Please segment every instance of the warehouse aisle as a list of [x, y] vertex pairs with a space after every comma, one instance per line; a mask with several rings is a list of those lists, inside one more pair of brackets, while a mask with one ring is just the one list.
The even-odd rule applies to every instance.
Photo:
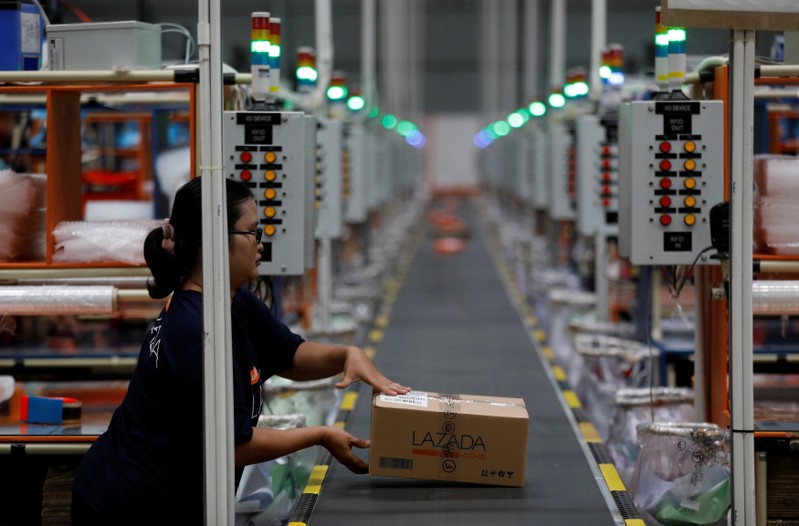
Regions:
[[[553, 383], [505, 289], [478, 229], [477, 210], [464, 202], [458, 211], [470, 234], [463, 251], [446, 255], [434, 251], [429, 229], [422, 234], [417, 251], [390, 314], [390, 322], [376, 348], [375, 362], [384, 374], [417, 390], [524, 398], [530, 417], [525, 488], [512, 488], [354, 475], [333, 461], [307, 523], [313, 526], [376, 524], [387, 526], [430, 524], [484, 525], [494, 524], [599, 525], [625, 524], [602, 480], [598, 482]], [[369, 437], [371, 391], [361, 387], [354, 407], [346, 418], [346, 428], [357, 437]]]

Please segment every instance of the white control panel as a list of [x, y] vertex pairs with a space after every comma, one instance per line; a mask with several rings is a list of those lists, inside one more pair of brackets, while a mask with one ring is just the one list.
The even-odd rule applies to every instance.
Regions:
[[336, 120], [320, 119], [317, 123], [318, 168], [316, 178], [316, 188], [318, 213], [315, 234], [316, 238], [338, 239], [342, 236], [343, 226], [343, 196], [342, 192], [343, 182], [342, 166], [343, 156], [343, 122]]
[[345, 184], [343, 189], [345, 206], [345, 222], [350, 223], [362, 223], [367, 220], [368, 210], [367, 202], [368, 192], [368, 177], [367, 138], [363, 126], [359, 124], [353, 124], [345, 135], [345, 150], [348, 156], [349, 177], [345, 179]]
[[551, 219], [558, 221], [565, 221], [574, 219], [575, 213], [573, 201], [574, 197], [574, 174], [572, 140], [566, 125], [562, 123], [552, 123], [549, 129], [549, 175], [548, 179], [549, 189], [549, 215]]
[[224, 176], [241, 181], [251, 187], [258, 209], [260, 226], [263, 230], [262, 242], [264, 247], [259, 272], [263, 275], [301, 275], [314, 264], [314, 243], [313, 230], [315, 222], [314, 200], [315, 144], [316, 140], [315, 119], [300, 112], [244, 111], [240, 112], [226, 111], [223, 120]]
[[531, 158], [530, 153], [530, 135], [524, 131], [514, 134], [515, 149], [514, 154], [516, 158], [515, 167], [515, 194], [524, 204], [531, 204], [532, 198], [532, 179], [530, 173], [530, 162]]
[[532, 183], [532, 195], [533, 207], [538, 210], [547, 210], [549, 202], [549, 183], [547, 165], [548, 167], [548, 145], [547, 134], [537, 126], [532, 132], [531, 162], [533, 182]]
[[578, 231], [585, 236], [593, 236], [597, 234], [614, 235], [618, 234], [618, 144], [607, 140], [606, 130], [597, 115], [585, 115], [576, 120], [577, 164], [577, 189]]
[[[711, 245], [709, 217], [710, 209], [724, 199], [723, 103], [718, 101], [665, 100], [627, 103], [621, 106], [619, 126], [620, 168], [620, 253], [634, 264], [684, 265], [693, 263], [699, 253]], [[698, 259], [697, 264], [710, 264], [714, 261], [707, 257]]]

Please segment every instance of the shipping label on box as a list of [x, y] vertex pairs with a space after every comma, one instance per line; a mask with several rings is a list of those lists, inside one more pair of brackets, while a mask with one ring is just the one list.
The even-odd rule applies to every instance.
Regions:
[[376, 393], [373, 397], [371, 421], [369, 471], [373, 475], [522, 487], [524, 483], [529, 418], [523, 399], [412, 391], [408, 395], [390, 396]]

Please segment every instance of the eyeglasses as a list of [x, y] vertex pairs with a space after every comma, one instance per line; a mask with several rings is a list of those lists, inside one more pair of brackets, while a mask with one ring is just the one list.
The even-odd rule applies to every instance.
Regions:
[[260, 244], [262, 238], [263, 230], [262, 226], [255, 229], [257, 230], [245, 230], [247, 231], [239, 230], [228, 230], [228, 234], [251, 235], [255, 237], [256, 244]]

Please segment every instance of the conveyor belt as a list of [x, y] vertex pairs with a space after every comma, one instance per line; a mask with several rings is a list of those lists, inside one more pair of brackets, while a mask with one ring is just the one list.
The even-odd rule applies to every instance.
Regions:
[[[626, 524], [611, 493], [586, 443], [578, 439], [579, 432], [547, 363], [542, 359], [509, 296], [478, 229], [476, 210], [465, 206], [459, 211], [472, 233], [462, 254], [444, 255], [434, 253], [430, 236], [423, 233], [417, 252], [390, 313], [390, 321], [377, 347], [374, 362], [385, 375], [418, 390], [520, 397], [525, 400], [531, 420], [529, 432], [525, 488], [512, 488], [354, 475], [335, 461], [317, 474], [323, 481], [318, 495], [309, 500], [310, 515], [296, 522], [317, 526], [370, 524], [384, 526], [431, 524], [473, 525], [514, 524], [568, 525], [589, 524], [593, 526]], [[346, 420], [346, 428], [356, 436], [368, 438], [370, 422], [370, 390], [360, 389], [354, 406]]]

